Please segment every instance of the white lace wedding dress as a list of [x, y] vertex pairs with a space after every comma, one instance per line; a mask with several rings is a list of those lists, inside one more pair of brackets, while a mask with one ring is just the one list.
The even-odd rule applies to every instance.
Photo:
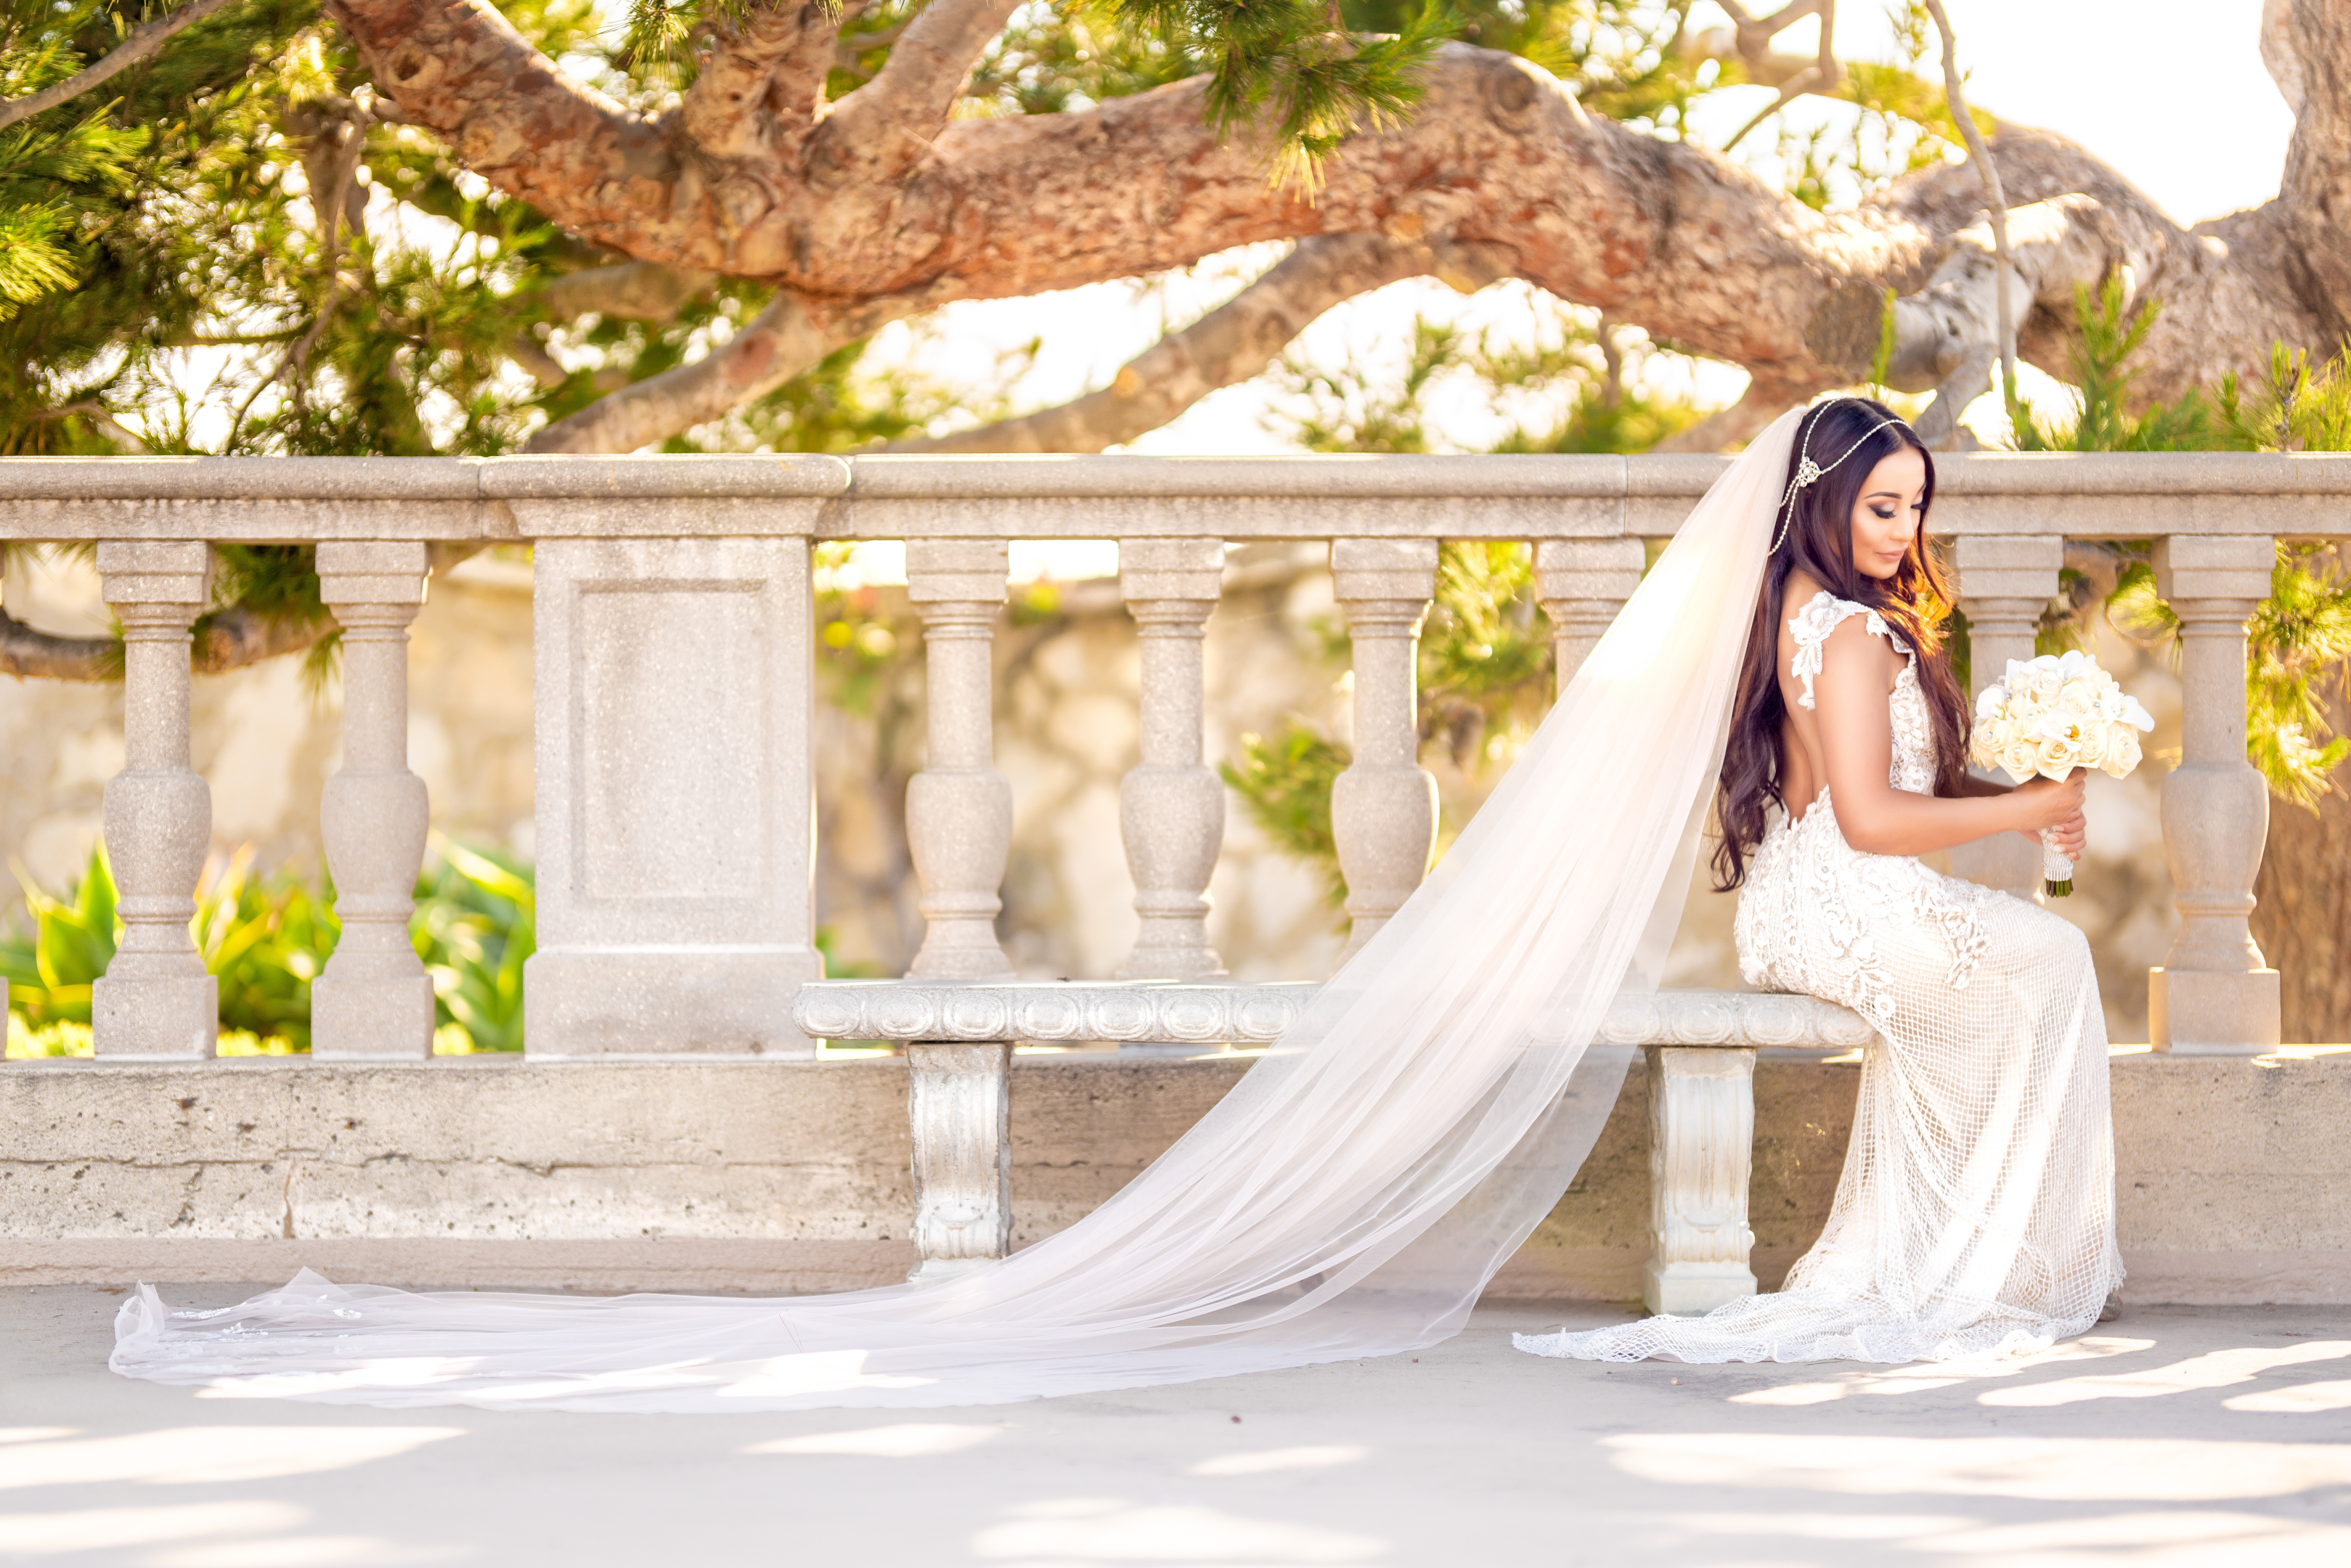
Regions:
[[[1597, 1331], [1517, 1337], [1520, 1348], [1548, 1355], [1613, 1361], [1666, 1357], [1688, 1362], [1851, 1360], [1894, 1363], [2035, 1349], [2090, 1327], [2123, 1273], [2116, 1244], [2106, 1036], [2091, 956], [2080, 930], [2033, 904], [1932, 871], [1915, 858], [1863, 853], [1847, 845], [1825, 789], [1799, 820], [1776, 820], [1753, 855], [1734, 927], [1743, 977], [1755, 987], [1810, 994], [1856, 1009], [1878, 1030], [1865, 1056], [1848, 1155], [1825, 1230], [1778, 1291], [1729, 1303], [1700, 1318], [1659, 1317]], [[1938, 759], [1915, 655], [1873, 611], [1822, 592], [1792, 617], [1793, 674], [1807, 708], [1828, 635], [1851, 614], [1909, 658], [1889, 696], [1892, 787], [1931, 794]]]

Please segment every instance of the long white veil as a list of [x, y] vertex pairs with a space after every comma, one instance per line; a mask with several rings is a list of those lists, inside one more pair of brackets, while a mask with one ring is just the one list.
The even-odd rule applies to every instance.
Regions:
[[1425, 883], [1230, 1092], [1161, 1158], [1084, 1220], [997, 1264], [944, 1280], [843, 1294], [776, 1300], [640, 1295], [608, 1300], [338, 1287], [306, 1270], [287, 1287], [217, 1312], [169, 1313], [145, 1287], [120, 1310], [112, 1368], [128, 1375], [246, 1394], [372, 1405], [669, 1411], [977, 1404], [1179, 1381], [1423, 1348], [1457, 1333], [1487, 1281], [1551, 1209], [1590, 1150], [1618, 1092], [1629, 1051], [1592, 1043], [1619, 989], [1654, 987], [1695, 857], [1796, 424], [1792, 412], [1776, 422], [1708, 492], [1492, 796]]

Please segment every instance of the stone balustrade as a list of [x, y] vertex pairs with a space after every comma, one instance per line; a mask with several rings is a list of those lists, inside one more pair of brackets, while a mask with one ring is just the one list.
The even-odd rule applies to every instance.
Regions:
[[[527, 973], [528, 1059], [808, 1056], [818, 1038], [890, 1038], [908, 1042], [923, 1257], [944, 1267], [1003, 1251], [1007, 1062], [1015, 1040], [1123, 1040], [1249, 1045], [1276, 1036], [1311, 988], [1227, 985], [1204, 919], [1225, 810], [1204, 746], [1201, 636], [1217, 606], [1227, 542], [1324, 540], [1353, 650], [1352, 762], [1333, 790], [1333, 824], [1357, 946], [1418, 884], [1435, 842], [1435, 784], [1418, 763], [1415, 656], [1443, 538], [1528, 540], [1564, 681], [1637, 585], [1650, 540], [1669, 535], [1723, 461], [1706, 457], [894, 458], [655, 456], [461, 459], [0, 459], [0, 541], [94, 543], [106, 599], [125, 629], [124, 765], [104, 805], [126, 934], [93, 1002], [97, 1061], [203, 1062], [213, 1054], [217, 998], [186, 928], [210, 828], [210, 794], [188, 758], [189, 628], [209, 601], [214, 543], [317, 543], [324, 599], [345, 631], [345, 760], [320, 801], [345, 935], [314, 996], [315, 1061], [429, 1059], [431, 993], [403, 936], [428, 804], [405, 756], [405, 637], [438, 551], [533, 545], [540, 946]], [[2255, 1054], [2278, 1043], [2278, 988], [2247, 927], [2268, 806], [2244, 753], [2245, 620], [2265, 590], [2275, 538], [2334, 536], [2351, 458], [2319, 455], [1978, 455], [1942, 461], [1934, 527], [1952, 542], [1979, 685], [2023, 655], [2058, 583], [2065, 538], [2146, 541], [2184, 631], [2185, 754], [2163, 785], [2163, 825], [2182, 925], [2151, 985], [2158, 1051]], [[1121, 793], [1121, 821], [1141, 932], [1114, 984], [1019, 984], [995, 933], [1014, 804], [993, 755], [990, 647], [1007, 595], [1008, 540], [1107, 538], [1121, 543], [1121, 586], [1141, 643], [1141, 754]], [[821, 983], [810, 893], [811, 546], [856, 538], [903, 539], [928, 665], [927, 757], [905, 805], [926, 936], [906, 982]], [[1697, 993], [1625, 1000], [1604, 1037], [1653, 1053], [1656, 1207], [1652, 1304], [1692, 1311], [1753, 1286], [1746, 1263], [1747, 1081], [1758, 1046], [1852, 1049], [1868, 1038], [1857, 1019], [1802, 998]], [[1968, 873], [2032, 897], [2034, 857], [2020, 839], [1956, 852]]]

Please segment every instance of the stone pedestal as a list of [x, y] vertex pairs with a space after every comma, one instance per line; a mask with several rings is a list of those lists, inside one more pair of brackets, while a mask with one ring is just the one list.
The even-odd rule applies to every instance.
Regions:
[[2275, 1048], [2282, 1036], [2278, 973], [2268, 967], [2249, 930], [2254, 884], [2265, 841], [2269, 805], [2266, 784], [2246, 758], [2244, 624], [2270, 586], [2275, 547], [2268, 538], [2179, 537], [2158, 542], [2155, 562], [2159, 590], [2181, 621], [2183, 707], [2182, 762], [2162, 784], [2161, 820], [2182, 925], [2162, 967], [2149, 970], [2149, 1032], [2157, 1051], [2200, 1054], [2253, 1054]]
[[1010, 1237], [1009, 1040], [981, 1043], [910, 1042], [906, 1047], [916, 1209], [912, 1232], [919, 1260], [909, 1278], [919, 1281], [973, 1268], [1007, 1255]]
[[1007, 589], [1007, 546], [1003, 540], [908, 540], [908, 594], [923, 621], [925, 651], [927, 755], [924, 769], [908, 782], [906, 810], [909, 848], [920, 888], [918, 906], [926, 920], [925, 936], [908, 973], [924, 977], [978, 979], [1010, 976], [1012, 970], [993, 929], [1011, 841], [1012, 810], [1008, 781], [992, 765], [992, 637]]
[[1224, 552], [1221, 539], [1134, 539], [1121, 544], [1121, 588], [1137, 627], [1140, 659], [1141, 758], [1121, 783], [1121, 833], [1136, 891], [1134, 905], [1141, 923], [1134, 948], [1118, 972], [1120, 978], [1206, 978], [1225, 974], [1224, 966], [1206, 936], [1207, 891], [1222, 842], [1225, 786], [1204, 760], [1204, 640], [1207, 622], [1220, 596]]
[[[1970, 701], [2003, 678], [2008, 663], [2033, 658], [2040, 619], [2059, 589], [2064, 541], [2054, 536], [1960, 535], [1955, 539], [1955, 557], [1963, 611], [1969, 622], [1971, 659]], [[1949, 852], [1954, 873], [2031, 902], [2043, 902], [2042, 856], [2036, 845], [2017, 833], [2002, 833], [1953, 847]], [[2003, 774], [1977, 768], [1977, 776], [2004, 783], [2013, 782]]]
[[205, 542], [105, 541], [96, 550], [103, 595], [122, 625], [125, 646], [123, 718], [126, 765], [103, 790], [104, 833], [125, 933], [92, 996], [94, 1052], [99, 1059], [166, 1061], [210, 1058], [215, 1054], [218, 1028], [217, 986], [190, 937], [194, 893], [210, 844], [211, 800], [208, 784], [190, 765], [191, 625], [209, 603], [214, 557]]
[[1749, 1048], [1647, 1046], [1644, 1048], [1649, 1072], [1653, 1252], [1643, 1271], [1643, 1299], [1650, 1312], [1695, 1316], [1756, 1291], [1757, 1282], [1749, 1262], [1754, 1238], [1747, 1218], [1754, 1126], [1752, 1086], [1755, 1051]]
[[1541, 540], [1534, 554], [1538, 598], [1553, 628], [1556, 689], [1563, 692], [1640, 583], [1646, 561], [1646, 549], [1641, 538]]
[[413, 888], [424, 852], [428, 822], [427, 788], [407, 765], [407, 628], [423, 601], [427, 547], [418, 542], [324, 542], [316, 552], [323, 600], [343, 628], [344, 761], [321, 795], [321, 825], [341, 929], [336, 949], [312, 989], [312, 1055], [319, 1060], [423, 1060], [430, 1057], [434, 1018], [434, 990], [409, 936]]
[[789, 1021], [798, 985], [822, 973], [812, 938], [813, 791], [809, 753], [813, 680], [809, 540], [801, 537], [539, 540], [534, 557], [538, 951], [526, 966], [526, 1051], [534, 1057], [808, 1054], [813, 1044]]
[[1348, 894], [1344, 906], [1353, 926], [1341, 963], [1361, 949], [1413, 892], [1426, 874], [1435, 844], [1437, 802], [1435, 777], [1417, 765], [1416, 644], [1434, 591], [1439, 545], [1432, 538], [1388, 539], [1334, 539], [1331, 557], [1337, 597], [1345, 613], [1353, 643], [1353, 761], [1334, 783], [1332, 804], [1334, 839]]

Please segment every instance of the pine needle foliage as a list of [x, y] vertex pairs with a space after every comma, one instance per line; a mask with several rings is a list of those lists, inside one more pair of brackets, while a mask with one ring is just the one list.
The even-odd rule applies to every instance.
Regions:
[[2159, 316], [2161, 302], [2150, 297], [2135, 310], [2128, 308], [2121, 277], [2110, 276], [2095, 298], [2085, 287], [2075, 288], [2076, 335], [2069, 355], [2069, 379], [2080, 391], [2081, 407], [2070, 419], [2044, 419], [2022, 402], [2011, 402], [2011, 417], [2015, 450], [2030, 452], [2149, 452], [2229, 449], [2238, 445], [2205, 396], [2192, 390], [2175, 403], [2151, 403], [2134, 409], [2130, 392], [2137, 375], [2132, 361]]
[[1340, 8], [1325, 0], [1103, 0], [1119, 25], [1205, 56], [1211, 67], [1203, 101], [1208, 124], [1220, 137], [1259, 136], [1268, 143], [1270, 172], [1277, 182], [1313, 192], [1321, 162], [1360, 128], [1383, 129], [1403, 121], [1421, 96], [1418, 70], [1461, 25], [1461, 17], [1439, 0], [1401, 16], [1394, 33], [1358, 33], [1347, 30]]

